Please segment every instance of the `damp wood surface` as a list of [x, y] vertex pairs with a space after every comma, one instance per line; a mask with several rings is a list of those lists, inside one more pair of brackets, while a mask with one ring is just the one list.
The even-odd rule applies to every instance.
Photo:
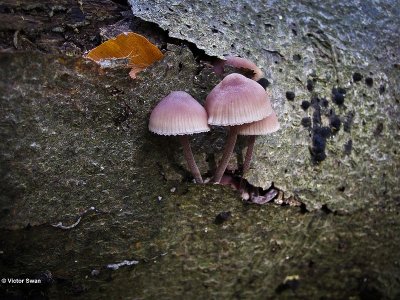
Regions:
[[[113, 298], [170, 298], [275, 299], [314, 298], [341, 299], [396, 299], [400, 297], [399, 234], [400, 189], [399, 180], [399, 80], [398, 7], [395, 0], [337, 3], [334, 10], [329, 8], [330, 3], [317, 7], [303, 1], [297, 3], [262, 1], [251, 4], [245, 1], [199, 2], [181, 1], [170, 4], [148, 1], [1, 1], [0, 44], [0, 176], [1, 183], [0, 206], [0, 267], [5, 277], [42, 279], [43, 284], [36, 286], [0, 285], [1, 296], [45, 295], [50, 298], [81, 297], [86, 299]], [[264, 72], [281, 127], [279, 131], [269, 136], [257, 138], [252, 165], [245, 179], [255, 188], [268, 189], [272, 184], [305, 205], [301, 208], [273, 204], [259, 205], [243, 203], [239, 194], [226, 186], [192, 184], [178, 139], [152, 135], [147, 129], [150, 112], [160, 99], [174, 90], [184, 90], [203, 104], [208, 93], [221, 80], [208, 66], [214, 58], [233, 54], [252, 59]], [[82, 56], [102, 42], [125, 31], [132, 31], [142, 35], [161, 49], [165, 57], [138, 74], [134, 81], [129, 76], [129, 69], [103, 69]], [[223, 128], [214, 128], [211, 132], [190, 137], [195, 158], [204, 177], [210, 177], [221, 155], [226, 133]], [[228, 168], [233, 171], [244, 162], [246, 139], [240, 138]], [[229, 7], [223, 15], [217, 7], [223, 4]]]

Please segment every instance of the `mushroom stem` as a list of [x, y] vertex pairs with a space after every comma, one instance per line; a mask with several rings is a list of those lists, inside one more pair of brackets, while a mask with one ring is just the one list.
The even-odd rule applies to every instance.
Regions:
[[213, 180], [215, 183], [219, 183], [226, 169], [229, 162], [229, 160], [232, 154], [236, 143], [238, 130], [239, 130], [238, 126], [231, 126], [229, 130], [229, 131], [223, 154], [222, 158], [218, 167], [215, 173]]
[[197, 183], [203, 183], [203, 180], [200, 172], [194, 159], [192, 151], [190, 146], [189, 139], [187, 135], [183, 135], [181, 136], [180, 137], [180, 141], [183, 148], [184, 155], [187, 162], [187, 164], [194, 178]]
[[247, 149], [243, 166], [243, 176], [246, 174], [250, 167], [250, 163], [252, 158], [253, 151], [256, 137], [256, 135], [252, 135], [248, 137], [248, 142]]

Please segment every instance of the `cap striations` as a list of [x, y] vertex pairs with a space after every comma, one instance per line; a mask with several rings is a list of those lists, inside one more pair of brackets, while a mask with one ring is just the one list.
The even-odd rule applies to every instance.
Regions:
[[150, 131], [160, 135], [184, 135], [210, 131], [210, 129], [207, 123], [207, 112], [192, 96], [185, 92], [181, 91], [174, 91], [160, 101], [153, 110], [150, 116], [149, 127]]
[[208, 122], [210, 125], [231, 126], [254, 122], [263, 119], [272, 113], [272, 109], [269, 98], [265, 90], [255, 81], [247, 78], [240, 74], [234, 73], [225, 77], [210, 93], [206, 99], [205, 107], [208, 114]]
[[264, 135], [272, 133], [280, 129], [280, 125], [275, 112], [274, 111], [271, 115], [259, 121], [247, 124], [241, 125], [239, 128], [238, 134], [241, 135]]

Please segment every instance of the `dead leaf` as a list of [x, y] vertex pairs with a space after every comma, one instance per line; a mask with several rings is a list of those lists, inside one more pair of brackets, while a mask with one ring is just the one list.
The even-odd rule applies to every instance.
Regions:
[[86, 57], [98, 63], [103, 67], [111, 67], [122, 66], [131, 67], [130, 75], [132, 78], [136, 78], [136, 74], [155, 62], [163, 58], [162, 52], [153, 44], [141, 35], [131, 32], [125, 32], [103, 43], [89, 52]]

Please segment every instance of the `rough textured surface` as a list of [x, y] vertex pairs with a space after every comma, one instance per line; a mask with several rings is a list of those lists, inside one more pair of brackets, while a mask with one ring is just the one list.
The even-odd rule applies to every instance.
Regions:
[[2, 21], [0, 24], [0, 49], [7, 51], [13, 51], [18, 50], [23, 51], [30, 50], [34, 51], [38, 50], [47, 53], [62, 53], [69, 56], [80, 55], [98, 45], [101, 39], [99, 32], [99, 27], [110, 25], [121, 19], [122, 15], [127, 8], [108, 0], [83, 1], [67, 0], [46, 0], [42, 1], [28, 0], [21, 1], [5, 0], [0, 3], [0, 14]]
[[[338, 4], [331, 10], [302, 1], [289, 13], [290, 4], [270, 2], [254, 6], [224, 1], [232, 10], [219, 17], [218, 39], [202, 30], [213, 24], [213, 13], [198, 1], [195, 8], [181, 0], [171, 9], [187, 10], [202, 22], [189, 28], [182, 19], [189, 14], [172, 12], [162, 3], [149, 2], [148, 17], [162, 26], [167, 15], [172, 36], [178, 32], [209, 54], [225, 54], [199, 37], [211, 37], [222, 46], [233, 37], [237, 46], [228, 53], [240, 54], [255, 60], [266, 72], [283, 129], [271, 138], [257, 140], [256, 155], [249, 178], [254, 183], [267, 188], [272, 180], [287, 193], [298, 194], [309, 210], [271, 204], [262, 206], [244, 204], [237, 193], [222, 185], [193, 185], [176, 139], [149, 134], [146, 121], [153, 106], [172, 90], [183, 89], [202, 102], [219, 79], [194, 56], [199, 53], [192, 44], [189, 48], [166, 43], [180, 44], [157, 27], [126, 14], [129, 7], [109, 1], [57, 1], [30, 1], [3, 1], [0, 8], [3, 20], [0, 30], [0, 183], [0, 268], [4, 277], [42, 279], [42, 284], [0, 284], [0, 299], [19, 298], [152, 299], [156, 298], [231, 299], [400, 299], [399, 173], [398, 54], [396, 40], [396, 3], [387, 1]], [[106, 71], [81, 58], [82, 53], [98, 44], [101, 38], [117, 35], [122, 29], [142, 33], [166, 52], [165, 59], [150, 67], [133, 82], [126, 70]], [[204, 174], [214, 169], [224, 142], [224, 129], [213, 128], [213, 132], [191, 137], [196, 160]], [[245, 141], [241, 139], [231, 166], [236, 169]], [[126, 260], [139, 263], [113, 270], [108, 265], [114, 266]], [[272, 52], [257, 50], [260, 45], [271, 45]], [[325, 126], [337, 134], [327, 139]], [[255, 34], [258, 38], [252, 47], [248, 44]], [[136, 15], [146, 19], [145, 8]], [[224, 25], [225, 18], [233, 20]]]
[[[352, 211], [384, 198], [390, 201], [400, 195], [400, 188], [398, 182], [400, 165], [399, 140], [400, 115], [399, 106], [398, 64], [400, 49], [398, 38], [400, 25], [398, 1], [361, 2], [357, 1], [328, 1], [315, 5], [308, 1], [293, 2], [287, 1], [228, 1], [206, 2], [180, 1], [170, 2], [130, 0], [134, 15], [158, 24], [174, 37], [191, 41], [210, 55], [222, 56], [229, 54], [241, 55], [255, 61], [263, 70], [271, 84], [270, 88], [274, 99], [273, 105], [281, 123], [281, 130], [271, 136], [259, 138], [255, 150], [254, 161], [247, 179], [256, 186], [268, 187], [272, 181], [282, 189], [298, 196], [311, 208], [319, 208], [324, 204], [335, 210]], [[331, 120], [335, 116], [342, 122], [331, 136], [320, 138], [321, 127], [332, 127]], [[352, 77], [354, 72], [360, 72], [369, 83], [353, 81]], [[340, 101], [332, 92], [333, 88], [344, 89], [345, 97]], [[308, 116], [312, 120], [310, 129], [302, 127], [301, 119]], [[294, 91], [296, 95], [294, 101], [287, 101], [285, 97], [286, 91]], [[314, 104], [304, 112], [301, 106], [303, 100], [310, 100]], [[327, 107], [322, 106], [323, 99], [327, 100]]]
[[[139, 214], [125, 210], [97, 215], [87, 215], [77, 227], [70, 231], [64, 231], [46, 226], [40, 226], [20, 231], [0, 231], [2, 236], [7, 236], [7, 242], [1, 241], [3, 276], [46, 278], [47, 285], [37, 286], [30, 291], [31, 295], [41, 292], [52, 298], [80, 296], [86, 299], [112, 298], [131, 299], [177, 298], [212, 299], [300, 299], [396, 299], [400, 296], [399, 235], [399, 206], [374, 207], [348, 215], [340, 216], [332, 213], [319, 211], [303, 214], [297, 208], [273, 206], [243, 205], [236, 194], [224, 187], [207, 185], [181, 184], [172, 192], [168, 191], [162, 194], [163, 199], [153, 206], [153, 213]], [[118, 263], [126, 259], [140, 261], [136, 266], [126, 266], [114, 271], [107, 268], [108, 264]], [[231, 212], [231, 217], [218, 226], [214, 221], [217, 215], [225, 210]], [[153, 223], [157, 223], [157, 233], [151, 230]], [[289, 276], [299, 279], [287, 281]]]
[[[75, 215], [92, 205], [101, 210], [118, 209], [133, 205], [135, 210], [150, 209], [141, 204], [156, 201], [163, 185], [162, 165], [169, 165], [186, 178], [185, 164], [173, 165], [173, 157], [182, 156], [179, 150], [179, 141], [172, 137], [159, 137], [148, 132], [148, 118], [151, 110], [159, 100], [171, 91], [171, 81], [176, 90], [185, 90], [195, 97], [202, 97], [207, 91], [196, 83], [197, 66], [189, 49], [172, 46], [163, 62], [147, 70], [135, 81], [129, 78], [124, 70], [104, 74], [94, 63], [81, 59], [62, 58], [40, 54], [1, 54], [0, 63], [3, 71], [0, 78], [1, 90], [1, 157], [2, 165], [1, 226], [9, 228], [40, 224]], [[165, 148], [165, 142], [173, 147]], [[131, 199], [136, 199], [135, 205]]]

